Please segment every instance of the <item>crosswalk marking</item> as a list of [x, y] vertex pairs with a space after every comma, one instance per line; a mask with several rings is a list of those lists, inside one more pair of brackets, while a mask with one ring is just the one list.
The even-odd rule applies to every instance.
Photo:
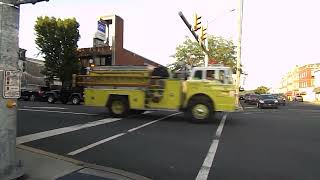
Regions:
[[209, 175], [210, 170], [213, 163], [214, 158], [218, 147], [220, 137], [221, 137], [222, 132], [227, 116], [227, 114], [225, 114], [222, 118], [218, 128], [216, 132], [214, 140], [213, 140], [208, 152], [208, 153], [196, 178], [196, 180], [207, 180]]
[[67, 114], [82, 115], [87, 115], [91, 116], [100, 115], [98, 114], [86, 113], [76, 112], [60, 111], [49, 110], [39, 109], [27, 109], [21, 108], [17, 110], [22, 111], [26, 111], [41, 112], [45, 112], [54, 113]]
[[88, 145], [79, 149], [73, 151], [67, 154], [68, 155], [73, 156], [80, 153], [97, 146], [107, 142], [118, 138], [122, 136], [137, 130], [150, 125], [165, 119], [176, 115], [179, 114], [181, 114], [181, 112], [179, 112], [161, 118], [150, 122], [128, 130], [127, 132], [118, 134], [104, 139], [94, 143]]
[[121, 120], [121, 118], [105, 118], [107, 119], [103, 119], [96, 121], [91, 122], [84, 124], [80, 124], [72, 126], [62, 128], [46, 131], [28, 135], [22, 136], [17, 138], [16, 140], [16, 144], [21, 144], [33, 141], [50, 137], [58, 135], [75, 131], [82, 129], [88, 128], [96, 126], [114, 122]]

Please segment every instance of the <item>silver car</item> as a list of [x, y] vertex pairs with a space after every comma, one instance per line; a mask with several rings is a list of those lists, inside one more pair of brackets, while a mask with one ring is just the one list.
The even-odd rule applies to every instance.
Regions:
[[303, 97], [300, 95], [298, 95], [294, 97], [293, 100], [294, 101], [299, 102], [303, 102]]

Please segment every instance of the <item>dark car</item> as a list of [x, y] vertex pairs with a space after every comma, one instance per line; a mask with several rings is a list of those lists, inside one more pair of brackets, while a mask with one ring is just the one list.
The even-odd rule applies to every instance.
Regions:
[[247, 98], [246, 103], [251, 104], [256, 104], [258, 100], [259, 96], [260, 95], [255, 94], [251, 94], [250, 96], [249, 94], [248, 100]]
[[246, 104], [248, 100], [250, 95], [252, 94], [245, 94], [244, 97], [244, 101]]
[[244, 95], [240, 95], [239, 98], [239, 100], [245, 100]]
[[283, 95], [275, 94], [276, 95], [272, 95], [278, 100], [278, 105], [282, 105], [285, 106], [286, 104], [286, 99]]
[[44, 86], [34, 86], [36, 87], [32, 87], [22, 88], [21, 91], [21, 95], [20, 99], [27, 101], [45, 101], [46, 99], [45, 93], [51, 90], [49, 89], [51, 88]]
[[264, 94], [260, 95], [258, 100], [257, 103], [257, 107], [260, 108], [278, 108], [278, 101], [276, 97], [270, 94]]
[[84, 101], [84, 97], [83, 88], [79, 88], [77, 89], [73, 89], [67, 90], [69, 89], [53, 90], [46, 93], [47, 101], [52, 104], [58, 101], [62, 102], [64, 104], [68, 104], [66, 103], [70, 102], [74, 105], [78, 105], [82, 102]]

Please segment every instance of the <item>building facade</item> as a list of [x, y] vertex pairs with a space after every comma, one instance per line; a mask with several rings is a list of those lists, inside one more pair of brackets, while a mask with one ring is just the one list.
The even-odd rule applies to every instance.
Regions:
[[289, 71], [289, 72], [285, 74], [281, 81], [281, 92], [287, 96], [290, 101], [294, 96], [298, 95], [302, 95], [305, 101], [315, 101], [316, 99], [316, 93], [314, 92], [315, 84], [315, 72], [319, 70], [320, 68], [320, 63], [316, 63], [318, 64], [309, 64], [302, 66], [296, 66]]
[[315, 95], [316, 101], [320, 101], [320, 70], [318, 70], [314, 72], [314, 87], [315, 87], [313, 91], [314, 91]]
[[93, 47], [85, 48], [79, 48], [77, 52], [78, 59], [81, 63], [82, 67], [99, 66], [118, 66], [124, 65], [126, 66], [131, 65], [148, 66], [153, 67], [157, 67], [162, 66], [155, 62], [128, 50], [123, 47], [124, 27], [124, 22], [122, 18], [116, 15], [102, 16], [98, 22], [98, 29], [93, 39]]

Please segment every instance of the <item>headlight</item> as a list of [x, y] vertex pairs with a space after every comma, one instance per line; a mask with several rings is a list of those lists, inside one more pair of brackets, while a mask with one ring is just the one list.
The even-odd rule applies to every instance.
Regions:
[[278, 100], [276, 100], [273, 102], [278, 103]]
[[260, 103], [264, 103], [264, 101], [263, 100], [259, 100]]

